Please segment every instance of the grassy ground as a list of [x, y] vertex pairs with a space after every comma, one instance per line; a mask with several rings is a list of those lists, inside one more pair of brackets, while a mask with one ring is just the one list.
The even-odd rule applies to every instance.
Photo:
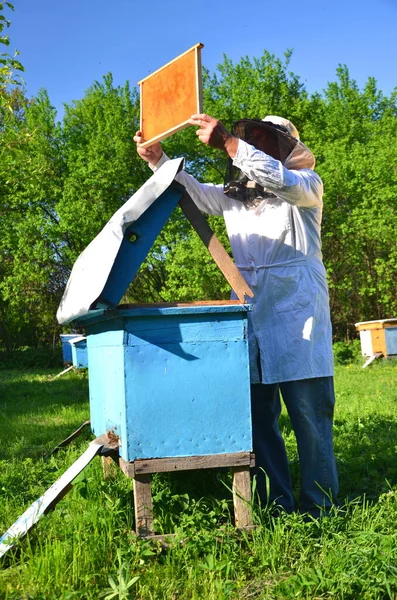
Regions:
[[[11, 600], [124, 598], [173, 600], [321, 598], [355, 599], [368, 598], [397, 598], [397, 361], [383, 361], [363, 370], [360, 363], [336, 367], [337, 407], [335, 425], [335, 444], [340, 477], [342, 509], [331, 517], [307, 522], [298, 514], [286, 515], [275, 520], [266, 512], [254, 507], [257, 528], [249, 534], [237, 533], [233, 528], [231, 514], [230, 474], [211, 472], [155, 476], [153, 484], [157, 532], [177, 532], [167, 549], [155, 543], [136, 539], [132, 533], [131, 482], [118, 471], [111, 480], [103, 480], [100, 460], [96, 459], [75, 481], [74, 487], [52, 512], [42, 518], [34, 530], [0, 561], [0, 598]], [[59, 370], [31, 371], [0, 371], [0, 534], [71, 465], [87, 446], [90, 435], [88, 430], [67, 448], [51, 456], [50, 451], [89, 417], [87, 373], [69, 373], [60, 378], [53, 378]], [[287, 416], [283, 413], [281, 423], [287, 443], [293, 476], [298, 487], [298, 468], [295, 443]]]

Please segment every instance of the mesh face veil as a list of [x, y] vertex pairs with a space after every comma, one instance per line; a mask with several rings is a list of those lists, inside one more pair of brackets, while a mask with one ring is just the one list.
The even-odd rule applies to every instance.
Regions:
[[[251, 119], [243, 119], [234, 123], [232, 130], [233, 134], [239, 138], [276, 159], [284, 163], [295, 147], [299, 140], [292, 136], [285, 126], [266, 121]], [[265, 198], [274, 195], [264, 189], [263, 187], [252, 181], [239, 169], [233, 165], [233, 161], [230, 157], [228, 160], [224, 186], [224, 192], [228, 197], [239, 200], [249, 206], [255, 204]]]

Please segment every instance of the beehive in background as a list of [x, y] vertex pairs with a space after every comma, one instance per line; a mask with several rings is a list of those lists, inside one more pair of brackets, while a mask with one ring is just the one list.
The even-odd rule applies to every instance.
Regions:
[[356, 323], [356, 327], [359, 332], [361, 345], [362, 355], [368, 357], [373, 356], [377, 354], [381, 354], [385, 357], [397, 356], [397, 318], [388, 319], [369, 321]]

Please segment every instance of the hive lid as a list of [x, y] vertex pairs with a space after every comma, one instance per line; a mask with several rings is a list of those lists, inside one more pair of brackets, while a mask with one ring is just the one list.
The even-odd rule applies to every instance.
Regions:
[[77, 336], [70, 340], [69, 339], [69, 344], [73, 346], [77, 344], [86, 340], [86, 336]]
[[397, 318], [392, 318], [388, 319], [378, 319], [376, 320], [359, 322], [355, 323], [355, 327], [359, 330], [370, 329], [376, 328], [381, 329], [387, 327], [391, 325], [397, 325]]
[[172, 160], [166, 161], [134, 195], [116, 212], [102, 230], [80, 255], [74, 265], [57, 312], [58, 323], [62, 324], [75, 320], [96, 309], [113, 308], [117, 306], [157, 237], [182, 195], [184, 188], [173, 180], [182, 167], [183, 157]]

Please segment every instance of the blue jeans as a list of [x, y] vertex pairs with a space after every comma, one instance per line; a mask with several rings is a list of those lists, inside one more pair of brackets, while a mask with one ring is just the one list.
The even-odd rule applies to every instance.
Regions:
[[[255, 384], [251, 386], [251, 398], [253, 429], [253, 448], [257, 462], [252, 472], [257, 475], [257, 488], [262, 504], [274, 502], [290, 513], [295, 509], [289, 468], [284, 441], [279, 431], [278, 420], [281, 410], [280, 391], [288, 412], [296, 438], [298, 451], [301, 475], [300, 510], [318, 517], [322, 509], [327, 512], [336, 501], [338, 490], [338, 479], [333, 448], [332, 429], [335, 399], [333, 377], [323, 377], [275, 384]], [[269, 479], [269, 498], [266, 492], [266, 482], [264, 471]]]

